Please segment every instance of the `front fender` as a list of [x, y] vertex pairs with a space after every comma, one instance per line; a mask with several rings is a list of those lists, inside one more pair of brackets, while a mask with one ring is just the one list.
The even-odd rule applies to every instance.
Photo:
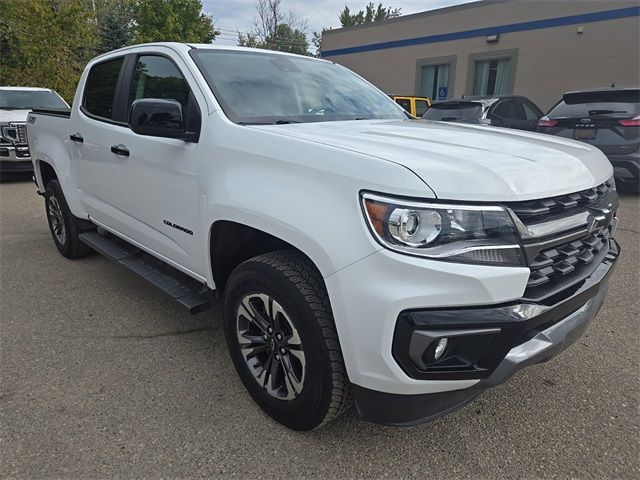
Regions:
[[[236, 126], [229, 129], [217, 145], [211, 144], [212, 158], [204, 162], [207, 166], [200, 171], [203, 190], [203, 225], [212, 226], [217, 220], [228, 220], [258, 229], [289, 243], [307, 255], [325, 277], [381, 249], [370, 235], [359, 202], [359, 192], [364, 189], [425, 197], [431, 193], [423, 182], [414, 174], [401, 166], [373, 157], [330, 146], [283, 136], [250, 128]], [[208, 280], [213, 280], [209, 263]], [[208, 252], [202, 252], [211, 263]]]

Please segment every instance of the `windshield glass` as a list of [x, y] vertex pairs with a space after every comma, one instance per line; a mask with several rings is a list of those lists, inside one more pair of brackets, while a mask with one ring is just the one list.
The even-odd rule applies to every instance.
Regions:
[[407, 118], [400, 108], [387, 96], [347, 69], [334, 63], [308, 58], [269, 53], [225, 50], [194, 50], [191, 53], [224, 111], [233, 122], [245, 124], [267, 124], [369, 119], [400, 119]]
[[57, 94], [52, 91], [7, 90], [0, 90], [0, 108], [5, 109], [21, 109], [44, 108], [65, 109], [69, 108], [66, 104]]
[[444, 121], [477, 121], [480, 117], [482, 113], [482, 105], [479, 103], [466, 102], [462, 103], [445, 103], [432, 105], [425, 113], [422, 118], [424, 119]]

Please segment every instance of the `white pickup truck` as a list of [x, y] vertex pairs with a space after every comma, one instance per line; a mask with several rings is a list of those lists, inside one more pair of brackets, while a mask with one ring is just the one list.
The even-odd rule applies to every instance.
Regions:
[[607, 292], [608, 278], [619, 253], [615, 239], [617, 197], [610, 163], [596, 147], [570, 140], [485, 126], [414, 120], [382, 92], [349, 70], [332, 62], [276, 52], [229, 47], [162, 43], [128, 47], [94, 58], [83, 72], [70, 112], [36, 110], [29, 114], [27, 128], [39, 193], [43, 195], [53, 240], [64, 257], [77, 258], [96, 250], [150, 282], [193, 313], [210, 307], [213, 294], [224, 297], [224, 330], [232, 361], [249, 394], [272, 418], [293, 429], [306, 430], [319, 427], [354, 405], [358, 417], [383, 424], [412, 425], [452, 412], [525, 366], [548, 360], [576, 340], [599, 311]]

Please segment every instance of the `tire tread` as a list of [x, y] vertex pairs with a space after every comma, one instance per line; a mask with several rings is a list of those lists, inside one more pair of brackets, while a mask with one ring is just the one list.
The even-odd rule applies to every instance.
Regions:
[[332, 381], [331, 402], [324, 418], [315, 428], [319, 428], [345, 413], [351, 406], [350, 384], [345, 368], [341, 349], [329, 300], [325, 285], [321, 275], [309, 259], [300, 252], [293, 250], [282, 250], [263, 254], [247, 261], [262, 263], [277, 270], [296, 286], [313, 312], [316, 320], [321, 328], [323, 339], [329, 354], [332, 373]]

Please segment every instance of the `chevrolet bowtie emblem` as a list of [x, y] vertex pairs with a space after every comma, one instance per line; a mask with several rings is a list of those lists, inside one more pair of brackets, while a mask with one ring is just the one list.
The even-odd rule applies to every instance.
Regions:
[[587, 229], [589, 233], [600, 232], [603, 228], [607, 227], [610, 222], [612, 214], [612, 210], [608, 208], [598, 209], [598, 210], [594, 212], [594, 216], [590, 217]]

